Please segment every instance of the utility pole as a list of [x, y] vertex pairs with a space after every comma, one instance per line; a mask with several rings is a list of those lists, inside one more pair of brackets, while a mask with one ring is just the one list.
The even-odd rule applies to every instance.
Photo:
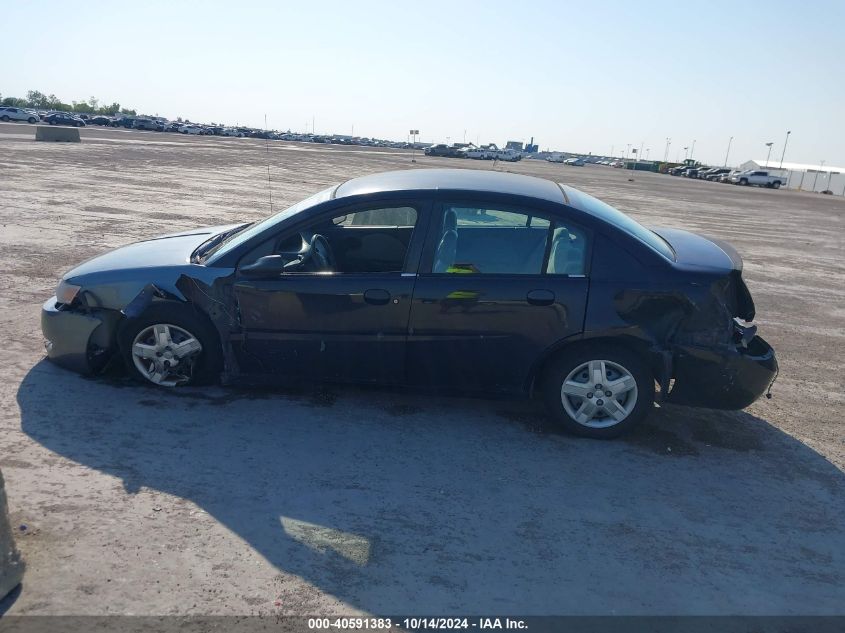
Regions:
[[669, 150], [671, 143], [671, 139], [670, 137], [666, 137], [666, 145], [664, 155], [664, 159], [663, 163], [668, 162]]
[[689, 154], [688, 150], [689, 148], [690, 147], [686, 146], [683, 148], [685, 152], [685, 161], [689, 158]]
[[768, 148], [768, 152], [765, 166], [768, 168], [769, 161], [770, 155], [772, 150], [773, 142], [767, 142], [766, 145]]
[[727, 148], [725, 160], [724, 167], [727, 167], [729, 154], [733, 138], [733, 136], [731, 136], [729, 140], [728, 146]]
[[689, 155], [689, 159], [692, 159], [694, 151], [696, 140], [694, 139], [692, 143], [692, 144]]
[[787, 147], [789, 136], [791, 133], [791, 131], [787, 131], [784, 145], [780, 162], [780, 168], [782, 169], [785, 153]]

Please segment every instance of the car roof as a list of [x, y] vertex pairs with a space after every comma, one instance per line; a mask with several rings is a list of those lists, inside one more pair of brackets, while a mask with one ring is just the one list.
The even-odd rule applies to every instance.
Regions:
[[380, 173], [352, 179], [340, 185], [334, 193], [334, 198], [340, 198], [371, 193], [422, 190], [453, 190], [516, 195], [541, 199], [559, 203], [566, 203], [565, 196], [560, 186], [552, 181], [534, 177], [503, 172], [473, 169], [413, 169]]

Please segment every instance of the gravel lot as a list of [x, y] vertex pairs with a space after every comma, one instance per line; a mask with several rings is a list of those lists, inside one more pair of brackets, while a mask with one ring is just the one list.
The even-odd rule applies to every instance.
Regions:
[[[197, 226], [252, 220], [269, 213], [265, 142], [85, 128], [81, 144], [35, 143], [33, 126], [0, 123], [0, 337], [0, 465], [6, 478], [12, 516], [29, 569], [22, 592], [0, 608], [11, 614], [329, 614], [370, 613], [671, 614], [842, 614], [845, 603], [845, 389], [842, 358], [845, 347], [845, 200], [795, 192], [742, 188], [651, 174], [636, 174], [599, 166], [566, 167], [529, 160], [496, 168], [560, 179], [616, 205], [645, 223], [682, 227], [729, 240], [743, 253], [761, 332], [776, 348], [782, 369], [773, 396], [738, 414], [664, 406], [635, 434], [615, 442], [584, 441], [557, 433], [534, 403], [440, 398], [397, 392], [337, 388], [284, 392], [216, 389], [167, 393], [117, 379], [85, 379], [45, 362], [38, 313], [63, 271], [82, 260], [130, 241]], [[278, 209], [328, 185], [361, 174], [412, 166], [409, 152], [276, 142], [269, 145], [274, 206]], [[493, 167], [490, 163], [418, 157], [415, 166]]]

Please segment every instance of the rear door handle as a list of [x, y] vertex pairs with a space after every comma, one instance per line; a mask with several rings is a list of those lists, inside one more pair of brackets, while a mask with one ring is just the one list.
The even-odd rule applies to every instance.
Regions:
[[530, 305], [545, 306], [553, 304], [555, 300], [555, 295], [552, 291], [546, 290], [532, 290], [527, 293], [526, 299]]
[[363, 296], [365, 301], [366, 302], [373, 305], [386, 305], [390, 300], [390, 293], [383, 289], [369, 289], [364, 292]]

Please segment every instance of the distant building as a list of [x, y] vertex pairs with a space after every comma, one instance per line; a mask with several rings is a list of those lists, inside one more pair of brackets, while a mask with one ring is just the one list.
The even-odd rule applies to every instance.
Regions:
[[754, 159], [741, 164], [738, 169], [745, 170], [762, 170], [772, 172], [773, 174], [787, 176], [787, 188], [797, 190], [819, 192], [829, 190], [836, 195], [845, 195], [845, 167], [826, 165], [783, 162], [781, 167], [780, 161], [770, 160]]
[[529, 143], [525, 144], [521, 142], [513, 141], [508, 141], [506, 144], [505, 149], [514, 151], [534, 154], [538, 152], [538, 145], [534, 143], [534, 139], [532, 136]]

